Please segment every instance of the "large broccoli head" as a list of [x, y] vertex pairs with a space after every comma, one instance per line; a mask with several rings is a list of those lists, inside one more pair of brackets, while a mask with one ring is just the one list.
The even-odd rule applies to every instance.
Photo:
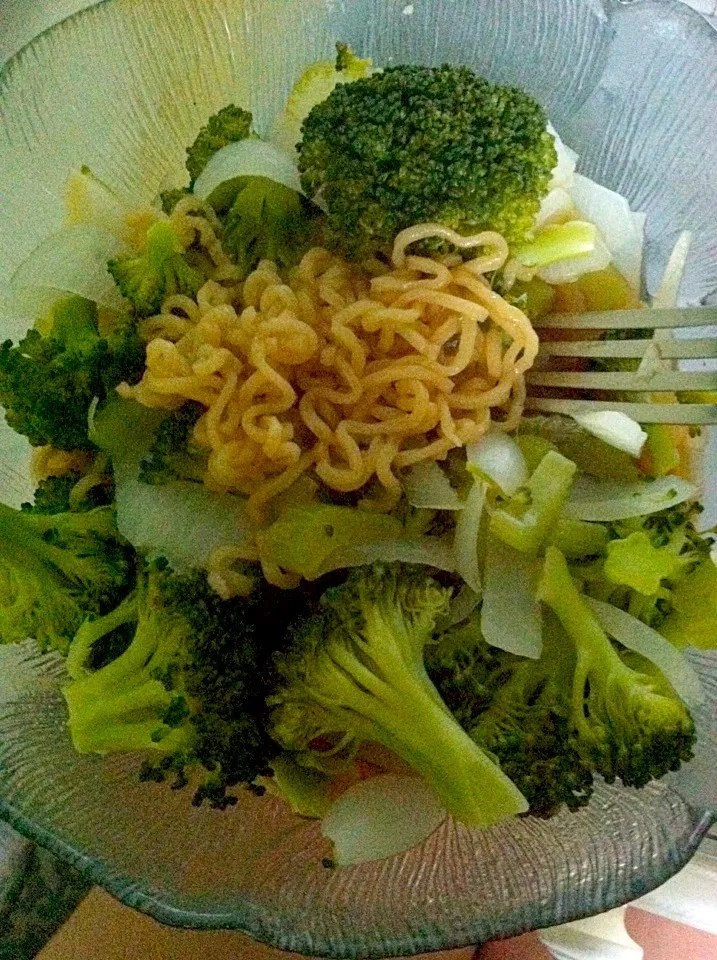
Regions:
[[489, 228], [503, 233], [510, 242], [523, 241], [530, 230], [557, 159], [553, 138], [546, 130], [547, 117], [541, 106], [522, 90], [494, 85], [464, 67], [443, 66], [439, 68], [400, 66], [335, 88], [327, 99], [313, 108], [302, 126], [299, 167], [305, 192], [326, 205], [330, 240], [351, 255], [361, 257], [389, 250], [398, 231], [421, 222], [435, 222], [466, 234]]

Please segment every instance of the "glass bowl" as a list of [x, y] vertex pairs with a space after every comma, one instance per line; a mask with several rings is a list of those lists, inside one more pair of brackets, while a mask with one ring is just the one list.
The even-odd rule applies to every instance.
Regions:
[[[63, 185], [69, 171], [85, 164], [129, 201], [149, 201], [182, 167], [185, 148], [211, 113], [231, 101], [252, 109], [259, 129], [266, 129], [305, 64], [330, 55], [338, 38], [378, 63], [465, 63], [495, 80], [521, 85], [543, 101], [563, 138], [581, 153], [580, 170], [628, 196], [634, 208], [648, 212], [647, 284], [654, 284], [680, 229], [695, 231], [682, 297], [696, 303], [717, 290], [717, 135], [716, 124], [717, 33], [690, 8], [669, 0], [400, 0], [107, 0], [46, 32], [7, 63], [0, 76], [0, 288], [37, 242], [61, 225]], [[192, 808], [187, 794], [136, 781], [136, 759], [80, 757], [69, 746], [61, 694], [62, 662], [29, 644], [0, 648], [0, 816], [129, 904], [166, 923], [197, 928], [235, 928], [276, 946], [313, 955], [341, 957], [395, 956], [475, 943], [596, 913], [638, 897], [665, 880], [688, 861], [710, 824], [715, 803], [717, 668], [714, 656], [693, 654], [709, 695], [701, 715], [699, 756], [679, 774], [639, 792], [602, 784], [587, 809], [545, 821], [526, 817], [480, 832], [446, 822], [418, 848], [390, 859], [334, 871], [321, 865], [330, 850], [316, 823], [293, 816], [280, 800], [247, 795], [228, 813]], [[3, 427], [0, 436], [0, 499], [17, 504], [30, 494], [26, 445]], [[2, 337], [23, 333], [25, 321], [5, 311], [0, 317]]]

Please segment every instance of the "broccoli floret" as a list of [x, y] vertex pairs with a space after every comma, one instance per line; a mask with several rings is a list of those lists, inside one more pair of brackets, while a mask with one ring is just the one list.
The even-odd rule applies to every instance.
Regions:
[[163, 212], [170, 215], [179, 201], [190, 194], [189, 187], [181, 187], [164, 191], [160, 193], [160, 200]]
[[79, 297], [71, 297], [58, 302], [53, 308], [51, 332], [45, 337], [33, 328], [15, 347], [10, 340], [0, 346], [0, 402], [4, 408], [8, 425], [27, 438], [34, 447], [49, 444], [63, 450], [92, 449], [92, 444], [88, 437], [88, 411], [95, 398], [104, 398], [120, 381], [135, 382], [141, 375], [144, 364], [144, 347], [130, 318], [119, 318], [112, 332], [102, 337], [98, 330], [96, 305]]
[[184, 254], [182, 245], [176, 233], [168, 222], [157, 222], [147, 232], [145, 252], [140, 255], [125, 255], [109, 260], [108, 269], [123, 296], [130, 300], [140, 316], [151, 316], [159, 311], [165, 297], [178, 294], [194, 297], [205, 280], [202, 273], [190, 266]]
[[[303, 123], [298, 166], [307, 195], [321, 201], [327, 211], [329, 241], [354, 258], [389, 252], [398, 231], [421, 222], [435, 222], [465, 234], [488, 228], [502, 232], [511, 244], [527, 238], [557, 159], [553, 138], [546, 130], [547, 117], [542, 107], [522, 90], [494, 85], [465, 68], [446, 65], [439, 68], [400, 65], [349, 84], [339, 84], [325, 100], [314, 107]], [[434, 241], [422, 244], [430, 252], [446, 248], [444, 244]]]
[[649, 625], [658, 629], [672, 610], [674, 590], [696, 567], [709, 561], [713, 538], [696, 532], [695, 524], [704, 507], [695, 502], [681, 504], [649, 515], [616, 521], [606, 525], [610, 538], [603, 560], [575, 569], [584, 579], [587, 594], [623, 608]]
[[632, 669], [621, 657], [581, 596], [571, 576], [564, 557], [555, 547], [548, 547], [539, 592], [539, 598], [554, 611], [574, 646], [577, 659], [571, 685], [571, 722], [574, 733], [574, 747], [584, 762], [611, 783], [617, 776], [627, 785], [639, 787], [672, 771], [691, 758], [695, 735], [694, 723], [687, 708], [663, 682], [658, 682], [654, 675]]
[[474, 614], [463, 624], [444, 633], [437, 644], [429, 649], [427, 660], [429, 674], [456, 718], [480, 747], [495, 758], [503, 771], [515, 784], [528, 801], [531, 814], [543, 817], [551, 816], [564, 804], [574, 810], [587, 803], [592, 792], [592, 773], [573, 748], [570, 721], [570, 699], [562, 677], [570, 667], [570, 652], [559, 648], [557, 641], [546, 629], [544, 653], [539, 660], [526, 659], [489, 646], [480, 634], [480, 614]]
[[237, 194], [223, 221], [223, 243], [228, 252], [236, 262], [244, 276], [248, 274], [261, 259], [272, 260], [280, 266], [291, 266], [299, 261], [310, 236], [310, 228], [317, 218], [311, 207], [296, 191], [265, 177], [256, 176], [248, 178]]
[[66, 654], [69, 642], [87, 615], [105, 612], [113, 607], [133, 582], [133, 555], [117, 532], [111, 507], [100, 507], [87, 512], [48, 515], [18, 511], [0, 503], [0, 640], [5, 643], [22, 641], [32, 637], [45, 649], [52, 648]]
[[113, 485], [111, 476], [103, 477], [102, 482], [95, 484], [75, 503], [71, 503], [72, 493], [83, 478], [82, 474], [73, 471], [67, 474], [43, 479], [35, 490], [32, 503], [23, 503], [20, 508], [23, 512], [52, 515], [71, 511], [84, 511], [111, 504], [113, 499]]
[[[265, 684], [273, 651], [283, 642], [282, 617], [273, 588], [265, 587], [246, 601], [222, 601], [211, 589], [203, 572], [177, 575], [156, 565], [141, 577], [136, 593], [104, 618], [88, 622], [79, 629], [68, 654], [68, 668], [74, 679], [63, 691], [69, 708], [69, 725], [75, 747], [80, 752], [136, 752], [146, 754], [141, 779], [159, 781], [171, 776], [175, 789], [186, 785], [194, 768], [203, 767], [207, 774], [196, 788], [193, 803], [224, 807], [235, 801], [227, 789], [236, 784], [245, 784], [270, 771], [270, 759], [278, 751], [265, 732]], [[127, 648], [117, 658], [91, 673], [92, 656], [100, 647], [105, 654], [108, 641]]]
[[140, 464], [139, 479], [145, 483], [158, 485], [180, 479], [199, 481], [203, 480], [206, 464], [206, 453], [191, 447], [193, 429], [204, 410], [200, 403], [188, 402], [177, 411], [166, 418], [157, 429], [150, 451]]
[[246, 139], [251, 134], [252, 114], [234, 105], [228, 105], [220, 110], [208, 120], [207, 124], [201, 129], [195, 141], [187, 150], [186, 168], [191, 179], [191, 188], [209, 161], [216, 152], [231, 143]]
[[319, 613], [305, 620], [296, 632], [291, 647], [274, 661], [280, 679], [268, 702], [273, 707], [268, 730], [284, 749], [296, 753], [303, 762], [322, 761], [316, 745], [334, 741], [334, 749], [350, 750], [366, 740], [380, 743], [398, 755], [426, 779], [451, 815], [468, 825], [489, 825], [528, 808], [523, 796], [490, 758], [461, 729], [427, 675], [423, 649], [432, 639], [437, 616], [445, 611], [449, 592], [421, 569], [379, 565], [352, 573], [344, 584], [325, 592]]

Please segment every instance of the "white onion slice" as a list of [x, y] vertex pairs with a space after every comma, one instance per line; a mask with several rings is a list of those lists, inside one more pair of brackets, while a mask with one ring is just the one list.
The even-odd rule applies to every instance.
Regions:
[[678, 696], [689, 706], [699, 705], [704, 702], [705, 696], [697, 674], [682, 652], [655, 630], [628, 613], [608, 603], [585, 596], [585, 599], [608, 634], [625, 647], [644, 657], [658, 667], [672, 686]]
[[496, 431], [487, 433], [478, 441], [466, 447], [467, 466], [468, 470], [492, 481], [508, 496], [512, 496], [528, 480], [528, 470], [524, 456], [516, 441], [506, 433]]
[[212, 551], [227, 546], [252, 546], [253, 537], [246, 511], [246, 501], [238, 496], [214, 493], [199, 483], [180, 482], [163, 485], [148, 485], [137, 480], [137, 465], [115, 460], [116, 504], [118, 530], [137, 550], [151, 559], [166, 557], [173, 569], [177, 571], [206, 566]]
[[695, 486], [682, 478], [675, 476], [661, 477], [649, 482], [625, 483], [600, 480], [580, 474], [575, 482], [564, 511], [565, 517], [590, 521], [607, 522], [650, 514], [674, 506], [691, 498], [696, 492]]
[[658, 289], [652, 300], [652, 307], [658, 309], [674, 308], [678, 305], [679, 291], [683, 278], [687, 260], [693, 237], [691, 231], [682, 231], [679, 236], [671, 253]]
[[478, 540], [487, 490], [487, 482], [476, 479], [467, 497], [464, 510], [457, 514], [454, 540], [455, 562], [455, 570], [473, 591], [480, 594], [482, 590], [478, 551]]
[[383, 774], [356, 783], [336, 800], [322, 822], [322, 833], [334, 844], [334, 860], [339, 867], [383, 859], [405, 852], [421, 843], [440, 826], [447, 816], [435, 794], [419, 777]]
[[493, 646], [521, 656], [537, 659], [542, 652], [542, 613], [536, 595], [541, 569], [540, 561], [505, 544], [496, 537], [490, 537], [487, 544], [484, 581], [483, 602], [481, 612], [481, 629], [486, 642]]
[[627, 453], [636, 458], [640, 456], [648, 435], [636, 421], [624, 413], [617, 411], [600, 411], [586, 414], [574, 414], [573, 419], [588, 432], [617, 449]]
[[128, 303], [121, 295], [107, 269], [107, 261], [125, 251], [123, 243], [110, 232], [96, 226], [74, 226], [65, 228], [43, 240], [16, 270], [11, 279], [11, 292], [21, 295], [23, 290], [34, 288], [51, 288], [83, 297], [109, 309], [123, 311], [127, 309]]
[[194, 194], [202, 199], [207, 199], [221, 184], [239, 177], [262, 176], [298, 192], [302, 192], [298, 171], [293, 159], [275, 146], [255, 138], [249, 138], [230, 144], [216, 152], [195, 182], [193, 190]]
[[577, 212], [570, 194], [562, 187], [555, 187], [543, 199], [534, 223], [535, 230], [554, 222], [563, 222], [573, 219], [577, 219]]
[[335, 570], [371, 564], [377, 562], [391, 563], [396, 562], [428, 566], [447, 572], [454, 572], [457, 568], [450, 538], [422, 537], [380, 541], [375, 543], [358, 545], [344, 550], [336, 551], [329, 556], [318, 573], [318, 577]]
[[464, 504], [451, 485], [447, 476], [435, 461], [419, 463], [409, 469], [404, 475], [402, 480], [404, 491], [409, 502], [413, 507], [426, 509], [455, 511], [464, 509]]
[[644, 221], [641, 217], [635, 218], [627, 200], [624, 196], [601, 185], [586, 177], [576, 174], [570, 188], [570, 193], [575, 205], [584, 218], [595, 224], [603, 238], [615, 265], [635, 290], [640, 290], [644, 237]]

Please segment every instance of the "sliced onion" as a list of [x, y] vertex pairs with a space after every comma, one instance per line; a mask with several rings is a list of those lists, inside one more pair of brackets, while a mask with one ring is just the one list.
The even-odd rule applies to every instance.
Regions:
[[343, 867], [364, 862], [379, 860], [405, 852], [421, 843], [440, 826], [447, 816], [435, 794], [419, 777], [382, 774], [356, 783], [338, 798], [322, 821], [322, 832], [334, 844], [334, 858], [338, 866]]
[[584, 176], [576, 174], [570, 187], [570, 191], [574, 204], [584, 217], [596, 225], [605, 242], [615, 265], [635, 290], [640, 290], [644, 239], [644, 219], [640, 217], [636, 218], [624, 196], [603, 186]]
[[298, 172], [294, 160], [283, 151], [271, 144], [255, 138], [249, 138], [229, 144], [215, 153], [194, 184], [193, 193], [201, 199], [207, 199], [221, 184], [240, 177], [261, 176], [301, 193], [301, 186]]
[[493, 482], [508, 496], [512, 496], [528, 480], [528, 470], [524, 455], [515, 440], [505, 432], [488, 432], [480, 441], [466, 446], [467, 466], [470, 471]]
[[560, 223], [577, 218], [577, 212], [570, 194], [562, 187], [554, 187], [544, 198], [541, 203], [540, 209], [535, 219], [534, 228], [536, 230], [551, 223]]
[[635, 458], [639, 457], [647, 439], [647, 434], [636, 421], [624, 413], [617, 411], [600, 411], [586, 414], [574, 414], [573, 419], [587, 431], [611, 446], [629, 454]]
[[534, 557], [516, 550], [494, 537], [490, 537], [487, 544], [485, 567], [483, 601], [481, 612], [481, 630], [487, 643], [517, 655], [537, 659], [542, 652], [542, 617], [540, 605], [536, 599], [537, 587], [541, 571], [541, 563]]
[[122, 242], [110, 232], [96, 226], [72, 226], [63, 229], [42, 241], [15, 272], [11, 280], [11, 292], [21, 295], [22, 291], [39, 288], [50, 288], [83, 297], [109, 309], [123, 311], [127, 309], [128, 303], [121, 295], [107, 269], [107, 261], [126, 249]]
[[457, 569], [450, 538], [422, 537], [382, 541], [374, 543], [360, 545], [332, 553], [318, 572], [317, 577], [335, 570], [371, 564], [377, 562], [391, 563], [396, 562], [429, 566], [447, 572], [453, 572]]
[[661, 309], [673, 308], [678, 305], [679, 291], [683, 278], [687, 260], [693, 237], [691, 231], [683, 231], [679, 235], [668, 261], [658, 289], [652, 300], [652, 308]]
[[43, 328], [42, 319], [48, 318], [47, 326], [50, 327], [49, 318], [50, 312], [57, 301], [66, 298], [67, 293], [60, 290], [42, 287], [23, 288], [18, 287], [8, 294], [0, 293], [0, 326], [3, 332], [3, 339], [9, 338], [16, 341], [23, 337], [31, 327], [35, 326], [43, 335], [50, 331]]
[[409, 469], [403, 476], [403, 486], [407, 499], [413, 507], [426, 509], [455, 511], [463, 509], [464, 505], [457, 493], [452, 487], [447, 476], [435, 461], [430, 461], [417, 464]]
[[246, 501], [238, 496], [214, 493], [199, 483], [179, 482], [163, 485], [148, 485], [137, 480], [137, 466], [114, 460], [116, 495], [117, 526], [121, 534], [149, 560], [164, 556], [176, 571], [206, 566], [213, 551], [221, 547], [250, 547], [254, 541], [246, 510]]
[[625, 647], [644, 657], [656, 666], [670, 683], [678, 696], [689, 706], [699, 705], [705, 701], [704, 692], [697, 674], [682, 652], [655, 630], [623, 610], [608, 603], [585, 596], [585, 599], [608, 634]]
[[478, 551], [478, 541], [487, 490], [487, 483], [476, 478], [466, 499], [464, 510], [457, 514], [454, 542], [455, 570], [473, 591], [480, 594], [482, 589]]
[[648, 481], [625, 483], [598, 480], [581, 474], [575, 482], [564, 511], [566, 517], [589, 521], [606, 522], [651, 514], [684, 502], [694, 496], [696, 489], [693, 484], [677, 476], [667, 476]]

